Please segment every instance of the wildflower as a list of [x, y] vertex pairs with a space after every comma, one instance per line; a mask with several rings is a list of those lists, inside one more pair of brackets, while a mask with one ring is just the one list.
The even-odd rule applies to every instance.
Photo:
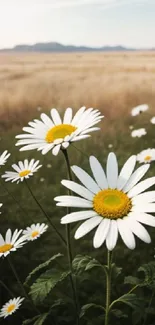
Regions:
[[21, 134], [16, 136], [17, 139], [19, 139], [15, 146], [22, 146], [21, 151], [36, 149], [40, 151], [44, 154], [52, 150], [53, 155], [57, 155], [61, 149], [65, 149], [73, 142], [90, 137], [89, 133], [98, 130], [99, 128], [93, 126], [102, 120], [103, 117], [98, 110], [94, 110], [93, 108], [86, 109], [85, 107], [81, 107], [72, 119], [72, 108], [67, 108], [64, 115], [63, 122], [58, 112], [55, 108], [51, 109], [51, 118], [42, 112], [41, 117], [41, 121], [36, 119], [32, 122], [29, 122], [29, 127], [24, 127], [22, 131], [28, 132], [28, 134]]
[[131, 136], [134, 137], [141, 137], [147, 134], [146, 130], [144, 129], [146, 128], [142, 128], [135, 130], [131, 132]]
[[47, 230], [48, 226], [43, 223], [41, 224], [39, 223], [35, 224], [37, 225], [33, 224], [29, 227], [25, 228], [27, 229], [23, 231], [23, 235], [25, 236], [26, 240], [31, 241], [32, 241], [38, 238]]
[[149, 163], [153, 161], [155, 161], [155, 149], [149, 149], [151, 148], [144, 150], [137, 155], [137, 161], [139, 161], [141, 163]]
[[20, 248], [25, 244], [25, 240], [24, 236], [20, 237], [22, 230], [20, 230], [16, 229], [12, 235], [11, 229], [8, 229], [6, 233], [5, 240], [0, 233], [0, 257], [2, 256], [6, 257], [11, 251], [15, 251], [19, 248]]
[[155, 124], [155, 116], [151, 118], [150, 122], [153, 124]]
[[5, 150], [0, 156], [0, 166], [4, 165], [9, 157], [10, 155], [11, 154], [7, 152], [9, 151]]
[[107, 250], [113, 250], [117, 242], [119, 233], [123, 241], [128, 248], [134, 249], [136, 245], [134, 234], [146, 243], [151, 243], [151, 238], [147, 231], [141, 223], [155, 227], [155, 217], [147, 213], [155, 212], [155, 191], [143, 193], [145, 190], [155, 184], [155, 177], [149, 178], [143, 181], [139, 182], [145, 174], [149, 168], [149, 163], [140, 167], [134, 172], [136, 161], [136, 156], [132, 156], [127, 160], [119, 175], [118, 170], [118, 165], [116, 157], [114, 153], [110, 153], [107, 160], [106, 175], [98, 160], [93, 156], [90, 157], [90, 166], [94, 179], [87, 174], [84, 170], [77, 166], [72, 166], [72, 171], [84, 186], [72, 181], [65, 180], [61, 181], [63, 185], [80, 196], [59, 196], [54, 199], [58, 201], [57, 206], [84, 208], [84, 211], [73, 212], [66, 215], [61, 219], [61, 223], [64, 224], [85, 220], [76, 231], [75, 235], [75, 239], [78, 239], [84, 236], [92, 230], [97, 227], [93, 241], [94, 248], [98, 248], [106, 241]]
[[[0, 204], [0, 208], [1, 208], [3, 204], [1, 202]], [[1, 210], [0, 213], [1, 215]]]
[[131, 110], [131, 114], [132, 116], [136, 116], [143, 112], [147, 111], [149, 108], [150, 107], [146, 104], [143, 104], [135, 107]]
[[25, 298], [17, 297], [19, 298], [10, 299], [2, 308], [0, 312], [0, 317], [6, 318], [7, 317], [15, 312], [20, 307], [22, 302], [24, 299]]
[[8, 181], [15, 182], [19, 183], [19, 181], [23, 181], [24, 179], [28, 179], [29, 177], [33, 175], [34, 172], [38, 171], [38, 169], [43, 165], [38, 165], [39, 163], [39, 161], [35, 161], [34, 159], [31, 159], [29, 163], [27, 159], [25, 159], [24, 162], [20, 161], [19, 160], [18, 164], [13, 164], [12, 167], [15, 171], [16, 172], [10, 171], [6, 171], [4, 175], [0, 176], [3, 178], [5, 178], [6, 183]]

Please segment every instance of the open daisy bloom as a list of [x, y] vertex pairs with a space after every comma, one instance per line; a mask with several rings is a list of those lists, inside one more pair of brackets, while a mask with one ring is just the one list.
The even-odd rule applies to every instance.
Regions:
[[7, 152], [9, 151], [5, 150], [0, 156], [0, 166], [4, 165], [9, 157], [10, 155], [11, 154]]
[[27, 159], [25, 159], [24, 162], [20, 161], [19, 160], [18, 164], [13, 164], [12, 167], [15, 171], [15, 172], [10, 171], [6, 171], [4, 175], [0, 176], [3, 178], [5, 178], [6, 183], [8, 181], [15, 182], [19, 183], [19, 181], [23, 181], [24, 179], [28, 179], [29, 177], [33, 175], [34, 172], [38, 171], [39, 168], [43, 166], [41, 165], [39, 165], [39, 161], [35, 161], [33, 158], [29, 163]]
[[74, 117], [72, 117], [73, 113], [71, 108], [67, 108], [64, 114], [63, 122], [58, 112], [55, 108], [51, 109], [51, 118], [42, 112], [41, 117], [41, 121], [36, 119], [33, 122], [29, 122], [29, 127], [24, 127], [23, 130], [28, 133], [26, 134], [17, 135], [16, 138], [19, 139], [15, 146], [22, 146], [21, 151], [36, 149], [40, 151], [44, 154], [52, 150], [53, 155], [57, 155], [60, 149], [66, 149], [70, 143], [84, 139], [90, 137], [89, 133], [100, 129], [94, 126], [103, 118], [98, 110], [94, 110], [93, 108], [86, 109], [86, 107], [81, 107], [77, 112]]
[[39, 237], [47, 230], [48, 226], [43, 223], [41, 224], [39, 223], [35, 224], [37, 225], [33, 224], [29, 227], [25, 228], [27, 229], [23, 231], [23, 234], [26, 240], [31, 241], [32, 241], [38, 238]]
[[75, 234], [75, 239], [79, 239], [88, 233], [93, 229], [97, 227], [93, 241], [94, 248], [98, 248], [106, 241], [107, 250], [113, 250], [117, 242], [119, 233], [127, 248], [134, 249], [136, 245], [134, 235], [135, 235], [145, 242], [150, 244], [151, 238], [147, 231], [141, 223], [155, 227], [155, 218], [148, 212], [155, 212], [155, 191], [143, 193], [145, 190], [155, 184], [155, 176], [139, 182], [145, 174], [150, 166], [149, 164], [141, 166], [134, 172], [136, 161], [136, 156], [131, 156], [124, 165], [119, 175], [118, 172], [118, 165], [116, 157], [114, 153], [110, 153], [107, 160], [106, 175], [98, 160], [93, 156], [90, 157], [90, 165], [94, 178], [90, 177], [84, 170], [77, 166], [73, 166], [72, 170], [76, 176], [84, 186], [80, 185], [73, 181], [63, 180], [62, 184], [66, 187], [79, 195], [81, 197], [73, 196], [60, 196], [55, 198], [58, 206], [84, 208], [84, 211], [75, 212], [68, 214], [61, 219], [61, 223], [64, 224], [85, 220], [77, 230]]
[[17, 297], [19, 298], [10, 299], [2, 308], [0, 312], [0, 317], [6, 318], [7, 317], [15, 312], [21, 305], [24, 299], [25, 298]]
[[24, 236], [19, 237], [21, 236], [22, 230], [20, 230], [16, 229], [12, 235], [11, 229], [8, 229], [6, 233], [5, 240], [0, 233], [0, 257], [4, 256], [5, 257], [9, 254], [10, 254], [11, 251], [15, 251], [19, 248], [20, 248], [25, 244], [25, 240]]
[[135, 130], [131, 132], [131, 136], [134, 137], [141, 137], [147, 134], [146, 130], [144, 129], [146, 128], [142, 128]]
[[[0, 208], [1, 208], [3, 204], [1, 202], [0, 204]], [[0, 213], [1, 215], [1, 210]]]
[[155, 149], [149, 149], [151, 148], [144, 150], [137, 155], [137, 161], [139, 161], [141, 163], [149, 163], [153, 161], [155, 161]]
[[150, 122], [153, 124], [155, 124], [155, 116], [151, 118]]
[[135, 107], [131, 110], [131, 114], [132, 116], [136, 116], [142, 113], [143, 112], [147, 111], [149, 108], [150, 107], [146, 104], [143, 104]]

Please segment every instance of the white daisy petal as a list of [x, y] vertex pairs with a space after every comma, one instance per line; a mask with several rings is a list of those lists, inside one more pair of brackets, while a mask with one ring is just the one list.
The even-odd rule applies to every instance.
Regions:
[[143, 193], [133, 197], [132, 200], [132, 204], [135, 205], [139, 203], [140, 205], [143, 201], [144, 204], [144, 202], [146, 203], [150, 203], [155, 202], [155, 191], [149, 191], [144, 193]]
[[123, 189], [123, 192], [127, 193], [128, 192], [137, 184], [146, 173], [148, 170], [150, 166], [149, 164], [145, 165], [144, 165], [138, 168], [132, 175], [127, 183]]
[[62, 121], [58, 112], [54, 107], [52, 110], [51, 108], [51, 114], [54, 124], [57, 125], [62, 124]]
[[84, 198], [89, 199], [87, 200], [92, 200], [94, 196], [92, 192], [89, 191], [89, 190], [82, 186], [72, 181], [64, 180], [60, 182], [63, 184], [61, 185], [63, 185], [69, 189], [77, 194], [78, 194]]
[[104, 219], [101, 217], [98, 216], [94, 217], [85, 221], [77, 230], [74, 237], [76, 238], [74, 239], [78, 239], [84, 236], [97, 226], [99, 225], [99, 223]]
[[147, 179], [143, 181], [142, 181], [133, 187], [128, 193], [128, 197], [131, 198], [143, 192], [147, 189], [155, 184], [155, 177], [152, 177]]
[[134, 234], [138, 237], [143, 241], [146, 243], [150, 243], [151, 241], [151, 240], [150, 236], [145, 228], [137, 221], [132, 218], [127, 217], [125, 221], [126, 221], [126, 223]]
[[117, 183], [117, 188], [120, 190], [124, 189], [123, 188], [126, 184], [130, 178], [130, 177], [132, 174], [136, 164], [136, 156], [131, 156], [126, 162], [123, 167], [119, 175]]
[[116, 157], [114, 153], [110, 153], [107, 160], [107, 168], [106, 166], [107, 173], [107, 177], [108, 183], [110, 188], [116, 188], [118, 176], [118, 166]]
[[102, 245], [106, 238], [110, 227], [110, 221], [111, 223], [110, 219], [103, 219], [102, 217], [102, 220], [97, 229], [95, 233], [95, 235], [93, 241], [93, 245], [95, 248], [99, 248]]
[[67, 108], [64, 115], [63, 124], [70, 124], [72, 119], [72, 108]]
[[57, 156], [61, 147], [61, 144], [59, 144], [55, 146], [52, 150], [53, 155], [56, 156]]
[[118, 236], [118, 230], [117, 221], [115, 220], [111, 220], [110, 224], [110, 228], [108, 232], [108, 234], [106, 238], [106, 245], [108, 250], [111, 251], [115, 248], [117, 242]]
[[128, 248], [133, 250], [133, 248], [134, 250], [136, 245], [134, 236], [131, 230], [129, 229], [128, 224], [127, 224], [125, 219], [121, 220], [123, 219], [117, 219], [117, 222], [118, 230], [120, 234], [123, 241]]
[[87, 210], [87, 211], [74, 212], [69, 214], [65, 216], [61, 219], [61, 224], [65, 224], [74, 222], [83, 220], [91, 218], [97, 216], [97, 213], [95, 211], [91, 210]]
[[78, 179], [80, 180], [82, 184], [84, 184], [88, 190], [94, 193], [96, 193], [101, 190], [100, 189], [99, 187], [93, 179], [83, 170], [80, 167], [76, 166], [72, 166], [72, 170]]
[[138, 221], [144, 224], [155, 227], [155, 217], [147, 213], [142, 213], [132, 212], [129, 214], [130, 218], [134, 218], [133, 219]]
[[108, 184], [106, 176], [104, 171], [101, 165], [97, 159], [93, 156], [91, 156], [89, 160], [90, 162], [90, 166], [94, 177], [98, 185], [101, 189], [105, 189], [108, 188]]

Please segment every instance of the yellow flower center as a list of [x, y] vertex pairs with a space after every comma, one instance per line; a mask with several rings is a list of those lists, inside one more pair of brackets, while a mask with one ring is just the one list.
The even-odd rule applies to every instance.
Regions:
[[59, 124], [61, 125], [57, 125], [51, 128], [47, 133], [45, 139], [47, 143], [51, 143], [55, 140], [60, 139], [64, 139], [67, 135], [71, 135], [77, 128], [77, 127], [67, 124]]
[[37, 231], [33, 231], [31, 235], [34, 239], [37, 235], [39, 235], [39, 232]]
[[7, 311], [8, 313], [12, 312], [15, 308], [15, 304], [10, 304], [12, 305], [8, 306]]
[[145, 157], [144, 160], [146, 161], [150, 161], [152, 157], [149, 155]]
[[19, 174], [20, 177], [24, 177], [31, 173], [31, 171], [29, 170], [23, 170], [25, 171], [21, 171]]
[[114, 189], [109, 189], [105, 190], [102, 190], [96, 194], [93, 200], [93, 207], [96, 212], [101, 216], [104, 218], [115, 219], [122, 218], [127, 215], [129, 211], [130, 211], [132, 206], [131, 201], [126, 194], [121, 191]]
[[12, 247], [13, 249], [13, 245], [9, 244], [5, 244], [1, 246], [0, 247], [0, 253], [4, 253], [11, 250]]

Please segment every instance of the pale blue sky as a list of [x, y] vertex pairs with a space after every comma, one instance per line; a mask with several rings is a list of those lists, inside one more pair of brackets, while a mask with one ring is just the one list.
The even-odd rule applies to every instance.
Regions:
[[113, 45], [120, 44], [130, 47], [143, 48], [155, 47], [155, 0], [0, 0], [0, 48], [9, 47], [19, 44], [32, 44], [38, 42], [56, 41], [65, 44], [83, 45], [92, 46]]

